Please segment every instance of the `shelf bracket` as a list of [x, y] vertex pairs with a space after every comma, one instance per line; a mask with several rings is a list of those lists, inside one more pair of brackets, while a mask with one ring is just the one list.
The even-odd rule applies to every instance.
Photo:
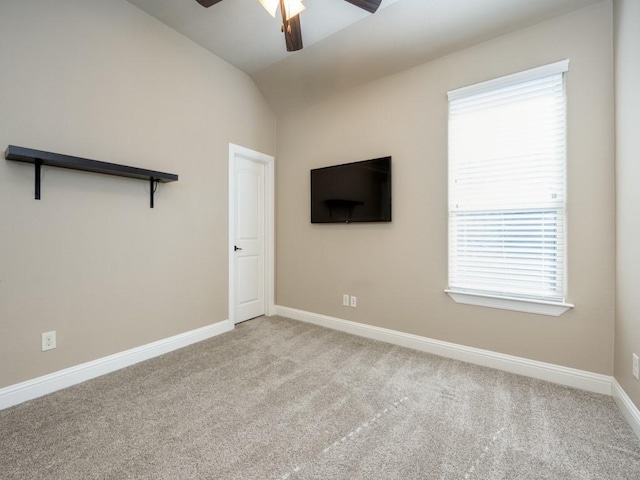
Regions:
[[39, 159], [35, 159], [34, 163], [34, 167], [35, 176], [34, 180], [35, 182], [35, 186], [34, 190], [35, 192], [34, 197], [37, 201], [41, 199], [41, 168], [43, 161]]
[[154, 208], [154, 195], [157, 189], [160, 179], [151, 178], [149, 179], [150, 185], [150, 208]]

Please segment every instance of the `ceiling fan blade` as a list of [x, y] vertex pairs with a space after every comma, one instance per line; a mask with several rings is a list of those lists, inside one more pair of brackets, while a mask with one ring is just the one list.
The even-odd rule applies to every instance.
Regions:
[[281, 1], [281, 9], [283, 21], [282, 28], [285, 37], [286, 47], [287, 51], [297, 51], [303, 49], [303, 44], [301, 30], [300, 16], [296, 15], [287, 20], [285, 11], [282, 0]]
[[202, 6], [207, 8], [218, 3], [223, 0], [195, 0]]
[[371, 13], [375, 13], [381, 4], [382, 0], [344, 0], [367, 11]]

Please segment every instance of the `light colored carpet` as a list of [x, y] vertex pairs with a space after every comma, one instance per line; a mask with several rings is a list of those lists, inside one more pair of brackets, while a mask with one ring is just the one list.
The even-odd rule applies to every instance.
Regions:
[[5, 479], [302, 479], [640, 479], [640, 443], [622, 417], [611, 398], [454, 361], [281, 318], [255, 319], [224, 335], [0, 412], [0, 478]]

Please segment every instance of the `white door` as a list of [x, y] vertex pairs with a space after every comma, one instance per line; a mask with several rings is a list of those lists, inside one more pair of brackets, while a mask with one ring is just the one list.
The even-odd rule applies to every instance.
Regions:
[[235, 156], [235, 196], [234, 243], [230, 247], [234, 250], [235, 278], [234, 286], [235, 294], [234, 304], [235, 323], [240, 322], [266, 314], [265, 288], [265, 165], [260, 162], [251, 160], [242, 156]]

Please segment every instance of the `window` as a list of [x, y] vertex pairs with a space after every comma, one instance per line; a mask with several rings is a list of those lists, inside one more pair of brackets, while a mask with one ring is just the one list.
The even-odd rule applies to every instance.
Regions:
[[569, 68], [567, 60], [449, 92], [449, 287], [447, 291], [457, 302], [554, 315], [559, 315], [572, 306], [565, 303], [565, 172], [566, 158], [565, 111], [565, 74]]

